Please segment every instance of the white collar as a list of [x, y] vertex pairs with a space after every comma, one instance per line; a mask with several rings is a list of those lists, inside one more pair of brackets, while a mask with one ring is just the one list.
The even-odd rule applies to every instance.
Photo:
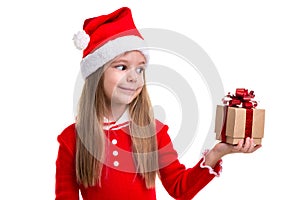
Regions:
[[116, 121], [109, 121], [105, 116], [104, 120], [104, 124], [103, 129], [107, 130], [109, 130], [107, 129], [114, 130], [120, 129], [129, 125], [129, 111], [127, 107], [126, 109], [119, 119]]

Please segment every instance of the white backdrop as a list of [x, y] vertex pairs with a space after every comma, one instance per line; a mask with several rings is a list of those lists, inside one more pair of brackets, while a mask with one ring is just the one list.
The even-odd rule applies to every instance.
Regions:
[[[242, 87], [253, 89], [259, 102], [259, 107], [266, 109], [265, 137], [263, 141], [263, 148], [254, 154], [248, 155], [243, 154], [226, 156], [223, 160], [223, 173], [198, 193], [195, 199], [230, 199], [234, 197], [245, 199], [297, 199], [300, 179], [298, 166], [299, 152], [298, 144], [300, 139], [298, 127], [300, 110], [298, 105], [299, 97], [299, 74], [297, 70], [300, 65], [299, 55], [300, 51], [300, 6], [297, 1], [287, 0], [264, 0], [242, 1], [237, 0], [185, 1], [154, 0], [150, 1], [123, 1], [119, 0], [109, 1], [100, 0], [46, 1], [29, 0], [25, 1], [7, 1], [0, 6], [1, 37], [0, 100], [0, 144], [1, 164], [0, 177], [1, 199], [54, 199], [55, 167], [58, 145], [56, 138], [61, 131], [74, 120], [73, 105], [73, 93], [82, 53], [74, 48], [72, 41], [73, 34], [82, 28], [83, 19], [108, 13], [122, 6], [129, 6], [132, 10], [137, 28], [163, 28], [179, 32], [198, 43], [208, 54], [218, 69], [226, 91], [233, 92], [236, 87]], [[190, 149], [179, 159], [188, 167], [194, 166], [200, 156], [201, 141], [196, 138]], [[157, 181], [157, 199], [171, 199]]]

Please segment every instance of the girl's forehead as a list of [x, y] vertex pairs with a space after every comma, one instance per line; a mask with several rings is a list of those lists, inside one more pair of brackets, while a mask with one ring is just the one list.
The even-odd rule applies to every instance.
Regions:
[[116, 57], [116, 59], [125, 58], [133, 56], [138, 57], [145, 60], [145, 58], [143, 54], [141, 54], [143, 53], [137, 50], [131, 50], [133, 51], [128, 51], [124, 53], [123, 53]]
[[115, 63], [123, 61], [127, 62], [128, 60], [128, 63], [133, 56], [136, 58], [137, 55], [138, 57], [138, 62], [141, 63], [146, 63], [146, 59], [144, 55], [140, 51], [136, 50], [132, 50], [134, 51], [129, 51], [121, 54], [116, 57], [110, 61], [105, 64], [104, 67], [104, 71], [110, 66]]
[[129, 51], [121, 54], [119, 55], [109, 62], [106, 64], [109, 65], [119, 61], [123, 61], [127, 62], [125, 61], [131, 62], [129, 61], [134, 60], [136, 62], [142, 63], [146, 63], [146, 59], [144, 55], [139, 51], [135, 50], [131, 51]]

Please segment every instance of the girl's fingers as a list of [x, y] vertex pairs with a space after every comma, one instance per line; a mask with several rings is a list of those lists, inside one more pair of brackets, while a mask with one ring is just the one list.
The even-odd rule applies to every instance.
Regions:
[[248, 153], [250, 153], [254, 152], [262, 146], [261, 144], [257, 145], [255, 144], [253, 138], [251, 138], [250, 143], [251, 146], [250, 147], [248, 151]]
[[241, 150], [241, 152], [245, 153], [248, 152], [251, 145], [250, 139], [248, 136], [245, 140], [245, 141]]
[[241, 140], [240, 140], [237, 145], [233, 147], [233, 151], [236, 152], [242, 151], [241, 150], [243, 147], [243, 142], [245, 141]]
[[253, 138], [251, 138], [250, 141], [250, 146], [247, 152], [250, 153], [254, 151], [255, 144]]
[[257, 150], [260, 146], [256, 145], [255, 144], [253, 140], [253, 139], [248, 137], [248, 138], [245, 139], [245, 142], [244, 140], [240, 140], [236, 146], [234, 146], [233, 151], [236, 152], [251, 153]]

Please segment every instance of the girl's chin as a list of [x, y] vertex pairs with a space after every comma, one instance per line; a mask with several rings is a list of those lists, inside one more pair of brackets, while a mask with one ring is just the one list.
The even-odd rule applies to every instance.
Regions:
[[111, 101], [113, 101], [112, 103], [114, 104], [127, 105], [131, 103], [135, 97], [135, 96], [132, 95], [130, 96], [115, 98]]

